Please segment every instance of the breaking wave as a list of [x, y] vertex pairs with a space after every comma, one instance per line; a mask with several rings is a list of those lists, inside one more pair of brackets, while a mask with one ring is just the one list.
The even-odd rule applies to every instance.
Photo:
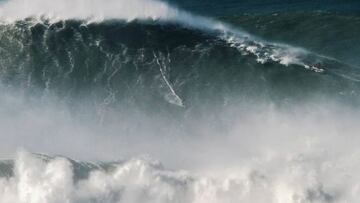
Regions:
[[[66, 0], [13, 0], [0, 2], [0, 151], [6, 158], [16, 153], [16, 158], [0, 161], [0, 203], [52, 203], [181, 202], [205, 203], [244, 202], [304, 203], [359, 202], [359, 185], [357, 178], [359, 152], [358, 147], [360, 88], [360, 69], [355, 65], [302, 48], [259, 38], [242, 30], [241, 25], [236, 27], [216, 20], [192, 14], [161, 1], [145, 0], [78, 0], [74, 1]], [[257, 17], [269, 23], [261, 24], [266, 28], [271, 27], [274, 16]], [[16, 152], [20, 148], [35, 152], [64, 155], [56, 156], [29, 153], [25, 151]], [[77, 161], [63, 156], [96, 161], [90, 162]], [[159, 158], [162, 162], [153, 160], [149, 157]], [[228, 21], [239, 20], [235, 16]], [[319, 21], [328, 18], [321, 16]]]
[[[48, 202], [72, 202], [76, 203], [85, 202], [106, 202], [110, 203], [121, 202], [172, 202], [217, 203], [245, 201], [250, 202], [277, 202], [281, 203], [302, 202], [357, 202], [359, 190], [355, 178], [342, 182], [349, 177], [342, 177], [343, 169], [331, 162], [323, 162], [305, 157], [289, 157], [284, 166], [280, 163], [275, 170], [266, 163], [257, 163], [266, 167], [259, 170], [253, 170], [244, 166], [236, 170], [210, 176], [192, 174], [185, 171], [166, 170], [159, 162], [143, 158], [132, 159], [127, 161], [110, 163], [86, 163], [60, 157], [50, 157], [42, 155], [34, 155], [24, 152], [19, 152], [15, 161], [1, 162], [0, 166], [11, 168], [14, 175], [0, 179], [0, 202], [25, 202], [29, 203]], [[323, 176], [329, 172], [337, 176]], [[343, 165], [345, 160], [339, 160]]]
[[[306, 99], [315, 95], [321, 95], [347, 99], [357, 100], [359, 81], [359, 69], [342, 63], [337, 60], [317, 55], [298, 48], [283, 45], [267, 43], [219, 30], [207, 31], [174, 23], [161, 23], [151, 20], [126, 22], [119, 20], [84, 24], [83, 20], [64, 20], [52, 23], [44, 19], [40, 23], [31, 18], [0, 25], [1, 35], [0, 63], [2, 83], [6, 86], [20, 88], [37, 96], [56, 95], [61, 99], [92, 96], [93, 103], [109, 103], [129, 102], [128, 98], [137, 98], [137, 102], [147, 100], [151, 103], [159, 103], [166, 102], [183, 108], [198, 100], [210, 99], [203, 94], [209, 95], [217, 88], [214, 98], [241, 96], [254, 93], [259, 97], [288, 98], [295, 101], [300, 97]], [[214, 84], [205, 89], [209, 83]]]

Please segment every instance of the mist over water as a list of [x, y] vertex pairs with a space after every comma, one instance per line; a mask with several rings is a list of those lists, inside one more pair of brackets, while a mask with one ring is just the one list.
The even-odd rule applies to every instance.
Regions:
[[140, 0], [80, 1], [12, 0], [0, 4], [0, 154], [0, 203], [71, 203], [106, 202], [110, 203], [161, 202], [187, 202], [202, 203], [249, 202], [254, 203], [359, 202], [359, 168], [359, 90], [360, 73], [356, 64], [350, 64], [339, 59], [282, 43], [274, 43], [252, 35], [235, 26], [180, 10], [164, 2]]
[[[345, 201], [356, 202], [358, 198], [357, 176], [359, 151], [357, 146], [359, 129], [357, 122], [360, 114], [340, 105], [327, 103], [299, 106], [285, 111], [272, 106], [255, 106], [251, 105], [226, 107], [221, 113], [206, 112], [207, 118], [173, 121], [160, 116], [135, 115], [124, 113], [110, 124], [95, 123], [88, 117], [76, 118], [65, 108], [51, 105], [31, 106], [18, 102], [14, 107], [14, 98], [8, 98], [12, 105], [3, 103], [1, 122], [1, 139], [5, 141], [1, 148], [3, 154], [15, 155], [14, 162], [5, 162], [0, 166], [4, 175], [1, 179], [1, 202], [191, 202], [231, 202], [238, 201], [261, 202], [267, 201], [276, 202], [341, 202]], [[46, 158], [25, 152], [13, 152], [20, 147], [29, 151], [63, 155], [70, 157], [97, 162], [82, 163], [63, 158]], [[7, 173], [9, 167], [15, 167], [13, 174]]]

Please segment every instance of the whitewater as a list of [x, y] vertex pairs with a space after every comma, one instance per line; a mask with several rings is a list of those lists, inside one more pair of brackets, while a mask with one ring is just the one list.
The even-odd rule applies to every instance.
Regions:
[[184, 11], [163, 1], [145, 0], [9, 0], [0, 3], [0, 203], [123, 203], [153, 202], [160, 203], [232, 203], [236, 202], [263, 203], [356, 203], [360, 200], [360, 164], [359, 135], [360, 73], [358, 68], [339, 59], [287, 44], [267, 41], [230, 24]]

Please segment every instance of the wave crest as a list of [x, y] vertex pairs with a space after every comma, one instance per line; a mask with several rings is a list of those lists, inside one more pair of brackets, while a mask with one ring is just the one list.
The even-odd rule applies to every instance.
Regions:
[[101, 20], [108, 19], [123, 19], [127, 20], [152, 18], [153, 19], [174, 19], [178, 14], [177, 9], [170, 7], [164, 2], [149, 0], [109, 0], [104, 3], [104, 1], [98, 0], [59, 0], [55, 1], [43, 0], [11, 0], [1, 4], [0, 11], [0, 16], [5, 19], [14, 20], [19, 20], [30, 17], [39, 16], [44, 16], [57, 19], [97, 19]]

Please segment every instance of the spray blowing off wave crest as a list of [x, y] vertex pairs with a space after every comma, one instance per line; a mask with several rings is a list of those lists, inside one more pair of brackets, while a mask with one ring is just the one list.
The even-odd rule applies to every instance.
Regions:
[[183, 11], [171, 6], [164, 2], [155, 0], [111, 0], [104, 2], [101, 0], [77, 0], [73, 1], [69, 0], [59, 0], [55, 1], [43, 0], [37, 0], [33, 1], [29, 0], [9, 0], [0, 5], [0, 19], [9, 22], [20, 20], [31, 17], [40, 17], [49, 19], [55, 22], [63, 20], [75, 19], [80, 20], [85, 20], [89, 22], [100, 22], [106, 20], [122, 20], [131, 21], [135, 19], [146, 20], [150, 19], [154, 20], [180, 22], [191, 26], [203, 28], [216, 28], [220, 29], [223, 27], [222, 23], [216, 22], [206, 18], [192, 15], [187, 12]]
[[106, 19], [123, 19], [127, 20], [152, 18], [155, 19], [175, 19], [177, 15], [179, 15], [177, 10], [169, 7], [167, 4], [161, 2], [150, 0], [135, 0], [131, 1], [125, 0], [112, 0], [104, 2], [100, 0], [75, 0], [77, 1], [65, 0], [54, 1], [40, 0], [31, 1], [25, 0], [14, 0], [3, 3], [1, 7], [1, 16], [6, 19], [13, 20], [21, 20], [30, 17], [43, 16], [49, 18], [54, 18], [59, 20], [72, 19], [97, 19], [101, 20]]
[[[84, 160], [101, 160], [97, 162], [81, 162], [66, 158], [19, 152], [14, 159], [0, 162], [0, 203], [136, 203], [141, 202], [180, 203], [229, 203], [238, 202], [261, 203], [328, 203], [359, 202], [359, 144], [360, 96], [359, 71], [339, 61], [286, 45], [263, 41], [216, 21], [184, 12], [162, 2], [139, 0], [79, 1], [12, 0], [0, 5], [0, 143], [0, 155], [15, 155], [18, 148], [40, 153], [61, 155]], [[135, 158], [143, 154], [160, 160], [165, 166], [148, 158]]]

